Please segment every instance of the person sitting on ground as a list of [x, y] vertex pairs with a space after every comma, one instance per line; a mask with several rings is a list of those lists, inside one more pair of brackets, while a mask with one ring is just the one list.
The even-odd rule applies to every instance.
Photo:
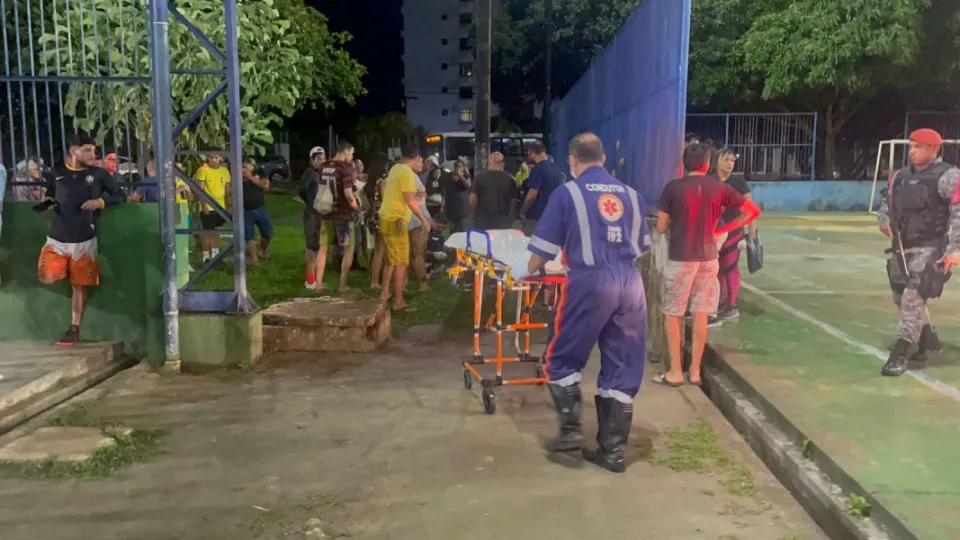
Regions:
[[57, 169], [47, 180], [44, 202], [37, 208], [52, 211], [51, 227], [47, 240], [40, 253], [37, 273], [42, 284], [49, 285], [68, 278], [72, 285], [72, 309], [70, 326], [57, 344], [63, 346], [71, 346], [79, 340], [80, 328], [86, 305], [88, 287], [99, 286], [99, 267], [97, 261], [97, 246], [98, 220], [103, 209], [121, 204], [127, 200], [115, 177], [102, 168], [91, 166], [95, 159], [95, 144], [89, 136], [80, 134], [73, 137], [68, 144], [65, 166]]
[[471, 211], [474, 215], [474, 225], [478, 228], [486, 230], [500, 230], [512, 228], [514, 211], [514, 204], [518, 190], [515, 180], [504, 171], [505, 163], [504, 155], [499, 152], [494, 152], [489, 156], [487, 170], [479, 174], [475, 179], [472, 186], [469, 201]]
[[[710, 149], [703, 144], [692, 144], [683, 151], [683, 165], [688, 175], [667, 183], [657, 203], [658, 216], [657, 229], [660, 234], [668, 232], [668, 259], [664, 273], [665, 287], [663, 309], [670, 361], [669, 371], [653, 379], [655, 383], [675, 387], [684, 385], [680, 344], [681, 320], [688, 307], [693, 317], [692, 361], [687, 376], [690, 384], [700, 385], [700, 367], [707, 334], [708, 317], [716, 313], [719, 299], [718, 264], [718, 240], [734, 229], [741, 228], [761, 214], [759, 208], [726, 183], [706, 174], [710, 166]], [[737, 218], [718, 228], [718, 223], [724, 211], [729, 208], [740, 209]]]

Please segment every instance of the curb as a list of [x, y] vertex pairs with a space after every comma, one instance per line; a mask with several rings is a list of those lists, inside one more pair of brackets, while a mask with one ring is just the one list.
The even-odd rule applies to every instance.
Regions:
[[[827, 455], [811, 442], [795, 424], [764, 397], [708, 343], [705, 348], [703, 363], [709, 368], [702, 371], [704, 393], [743, 437], [745, 441], [832, 540], [917, 540], [917, 536]], [[853, 517], [848, 510], [847, 495], [852, 493], [864, 497], [871, 505], [871, 516], [867, 518]]]
[[94, 386], [115, 374], [136, 364], [135, 360], [122, 356], [123, 347], [121, 343], [112, 343], [110, 347], [64, 366], [28, 383], [5, 395], [0, 401], [0, 435], [5, 434], [28, 420]]

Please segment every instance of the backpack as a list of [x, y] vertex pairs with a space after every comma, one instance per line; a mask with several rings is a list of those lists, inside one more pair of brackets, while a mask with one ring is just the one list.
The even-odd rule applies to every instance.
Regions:
[[322, 216], [329, 215], [333, 210], [336, 201], [334, 188], [328, 180], [324, 178], [322, 174], [318, 174], [317, 185], [317, 192], [312, 205], [313, 209]]

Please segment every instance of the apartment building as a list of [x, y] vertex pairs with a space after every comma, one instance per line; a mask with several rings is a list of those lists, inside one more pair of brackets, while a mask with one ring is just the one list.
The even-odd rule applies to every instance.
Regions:
[[470, 35], [475, 22], [475, 0], [404, 0], [402, 11], [403, 18], [404, 64], [404, 90], [407, 118], [416, 126], [423, 126], [430, 132], [470, 132], [474, 126], [476, 80], [474, 76], [475, 52]]

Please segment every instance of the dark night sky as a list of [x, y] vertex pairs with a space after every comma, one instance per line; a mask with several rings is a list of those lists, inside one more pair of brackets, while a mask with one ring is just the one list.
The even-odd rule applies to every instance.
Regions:
[[[368, 93], [359, 99], [355, 107], [340, 102], [332, 113], [330, 119], [339, 133], [351, 129], [360, 116], [374, 116], [401, 109], [403, 93], [402, 32], [401, 0], [306, 0], [307, 4], [319, 10], [328, 17], [331, 31], [345, 31], [353, 35], [353, 39], [346, 47], [347, 51], [369, 71], [362, 81]], [[327, 125], [326, 115], [321, 111], [302, 111], [294, 116], [287, 127], [297, 135], [305, 135]]]

